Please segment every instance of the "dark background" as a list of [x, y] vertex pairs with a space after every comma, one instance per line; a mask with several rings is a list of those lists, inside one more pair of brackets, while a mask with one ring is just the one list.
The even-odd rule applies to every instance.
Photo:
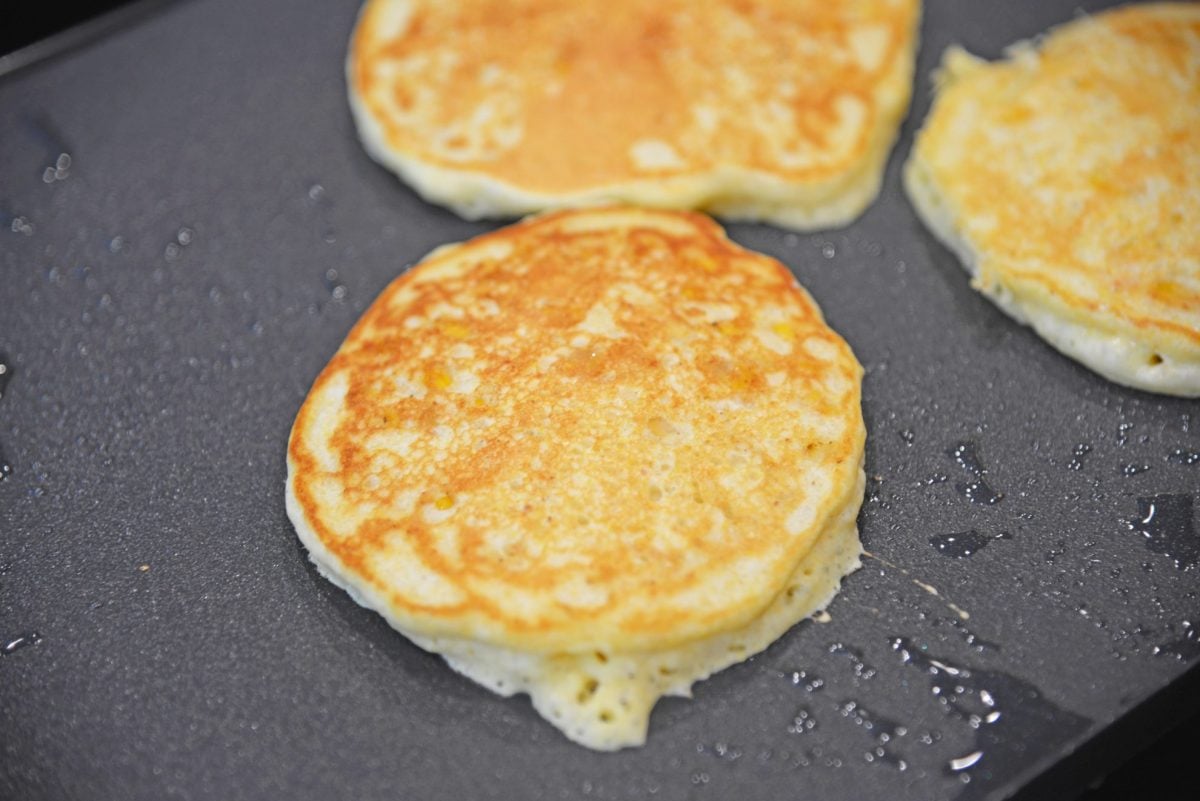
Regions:
[[[135, 2], [115, 0], [93, 0], [70, 5], [56, 4], [9, 3], [0, 18], [0, 61], [7, 55], [11, 63], [21, 64], [67, 48], [81, 45], [94, 36], [102, 36], [106, 29], [128, 23], [141, 13], [163, 4], [163, 0], [140, 0]], [[1200, 717], [1192, 716], [1148, 748], [1117, 767], [1101, 785], [1086, 792], [1080, 801], [1124, 801], [1129, 798], [1154, 796], [1159, 801], [1195, 798], [1194, 770], [1187, 770], [1189, 760], [1195, 760], [1200, 743]], [[88, 23], [82, 30], [77, 26]]]
[[62, 4], [8, 3], [0, 18], [0, 54], [6, 54], [34, 43], [60, 31], [101, 15], [111, 10], [128, 4], [117, 0], [91, 0], [91, 2], [78, 2], [70, 5]]

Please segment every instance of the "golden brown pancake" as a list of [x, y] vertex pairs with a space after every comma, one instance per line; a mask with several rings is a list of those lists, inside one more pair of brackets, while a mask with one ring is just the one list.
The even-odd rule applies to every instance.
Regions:
[[702, 209], [731, 218], [764, 220], [803, 229], [847, 224], [877, 195], [884, 163], [909, 99], [920, 0], [716, 0], [700, 3], [689, 0], [367, 0], [351, 42], [347, 67], [350, 100], [363, 142], [374, 158], [397, 172], [423, 196], [468, 217], [512, 216], [545, 209], [620, 202], [656, 208]]
[[1022, 43], [1012, 47], [1007, 60], [988, 64], [952, 47], [944, 57], [934, 108], [920, 133], [905, 172], [906, 188], [924, 222], [958, 254], [979, 289], [1015, 318], [1028, 324], [1057, 349], [1113, 381], [1149, 391], [1192, 397], [1200, 396], [1200, 4], [1148, 4], [1081, 18], [1053, 31], [1041, 44]]
[[436, 252], [391, 284], [371, 306], [317, 380], [296, 419], [289, 445], [288, 509], [298, 533], [323, 573], [418, 644], [444, 655], [453, 667], [501, 693], [530, 692], [537, 709], [574, 740], [606, 750], [644, 741], [650, 708], [663, 693], [686, 694], [694, 681], [764, 648], [794, 623], [826, 605], [861, 553], [854, 522], [862, 498], [864, 429], [860, 408], [861, 369], [846, 343], [826, 325], [815, 303], [780, 263], [732, 244], [718, 225], [699, 214], [618, 209], [550, 213]]

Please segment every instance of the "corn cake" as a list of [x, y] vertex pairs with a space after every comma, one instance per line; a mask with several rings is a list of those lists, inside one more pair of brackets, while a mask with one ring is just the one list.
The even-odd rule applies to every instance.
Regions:
[[1200, 4], [1147, 4], [1080, 18], [1052, 31], [1042, 42], [1014, 44], [1005, 60], [989, 64], [953, 47], [944, 56], [934, 105], [903, 172], [907, 192], [924, 223], [957, 254], [976, 287], [1016, 320], [1027, 324], [1055, 348], [1112, 381], [1148, 391], [1190, 397], [1200, 396]]
[[369, 153], [428, 199], [469, 218], [516, 216], [539, 210], [619, 202], [664, 209], [701, 209], [733, 219], [763, 220], [800, 230], [844, 225], [859, 215], [878, 193], [883, 167], [909, 100], [920, 0], [714, 0], [702, 3], [682, 0], [367, 0], [350, 43], [347, 64], [348, 93], [359, 134]]
[[855, 520], [863, 495], [864, 426], [860, 407], [861, 367], [844, 340], [828, 327], [815, 303], [780, 262], [735, 246], [716, 223], [696, 213], [609, 208], [549, 213], [434, 253], [394, 281], [370, 307], [318, 378], [297, 416], [288, 447], [287, 509], [297, 532], [321, 572], [424, 649], [442, 654], [450, 666], [501, 694], [529, 693], [536, 709], [570, 738], [595, 749], [614, 749], [644, 742], [652, 705], [664, 694], [687, 695], [692, 683], [763, 649], [793, 624], [827, 605], [861, 553]]

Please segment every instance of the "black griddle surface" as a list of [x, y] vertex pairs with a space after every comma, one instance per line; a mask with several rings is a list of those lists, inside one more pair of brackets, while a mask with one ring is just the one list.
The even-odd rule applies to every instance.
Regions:
[[764, 653], [697, 685], [694, 699], [660, 701], [645, 748], [598, 755], [567, 742], [521, 698], [502, 699], [456, 675], [314, 573], [283, 509], [285, 436], [310, 383], [375, 293], [433, 247], [492, 229], [426, 205], [363, 154], [346, 108], [341, 62], [358, 3], [211, 0], [176, 4], [79, 49], [0, 79], [0, 364], [0, 460], [11, 468], [0, 489], [0, 798], [472, 798], [1027, 799], [1073, 795], [1197, 704], [1200, 404], [1139, 393], [1109, 384], [1056, 353], [972, 291], [954, 258], [922, 228], [901, 194], [897, 170], [929, 105], [931, 69], [951, 41], [987, 57], [1074, 15], [1079, 2], [927, 2], [913, 105], [876, 205], [846, 230], [809, 235], [743, 224], [728, 227], [734, 239], [789, 264], [866, 366], [869, 494], [859, 523], [870, 557], [831, 606], [831, 623], [803, 622]]

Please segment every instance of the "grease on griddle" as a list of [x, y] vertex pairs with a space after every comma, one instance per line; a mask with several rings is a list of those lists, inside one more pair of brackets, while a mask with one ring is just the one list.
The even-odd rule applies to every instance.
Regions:
[[1129, 422], [1123, 422], [1118, 425], [1118, 429], [1116, 441], [1119, 446], [1124, 446], [1128, 440], [1129, 433], [1135, 425]]
[[869, 680], [877, 674], [877, 670], [866, 662], [861, 651], [845, 644], [838, 642], [830, 645], [828, 650], [830, 654], [842, 656], [849, 660], [856, 680]]
[[[870, 736], [871, 741], [862, 753], [863, 762], [888, 765], [904, 772], [909, 766], [907, 760], [893, 751], [897, 741], [909, 733], [908, 727], [886, 717], [873, 713], [856, 700], [846, 700], [833, 703], [833, 708], [841, 718], [845, 719]], [[812, 706], [800, 705], [785, 727], [790, 735], [806, 735], [818, 728], [819, 723]], [[830, 647], [830, 653], [850, 656], [857, 677], [869, 677], [875, 675], [875, 670], [866, 665], [856, 650], [838, 643]], [[815, 679], [804, 685], [806, 690], [813, 692], [821, 688], [825, 682]], [[815, 748], [805, 753], [804, 762], [821, 757], [819, 748]], [[793, 673], [793, 683], [801, 685], [803, 672]]]
[[184, 226], [179, 228], [173, 241], [169, 242], [164, 249], [164, 258], [168, 261], [174, 261], [179, 258], [185, 248], [194, 242], [195, 234], [194, 229]]
[[347, 288], [340, 280], [339, 271], [335, 268], [330, 268], [325, 271], [324, 278], [325, 286], [331, 297], [334, 301], [341, 302], [345, 299], [347, 292]]
[[1172, 463], [1188, 466], [1192, 466], [1200, 463], [1200, 452], [1181, 448], [1175, 448], [1167, 455], [1166, 460]]
[[806, 734], [814, 730], [817, 726], [817, 721], [813, 716], [809, 708], [803, 706], [798, 708], [796, 714], [787, 727], [788, 734]]
[[1154, 496], [1138, 498], [1138, 516], [1127, 521], [1128, 529], [1142, 533], [1147, 548], [1153, 552], [1163, 554], [1172, 559], [1176, 568], [1186, 570], [1195, 566], [1200, 559], [1200, 542], [1194, 524], [1194, 506], [1192, 496], [1184, 494], [1159, 494]]
[[1077, 471], [1083, 468], [1086, 457], [1090, 454], [1093, 449], [1091, 445], [1086, 443], [1079, 443], [1074, 447], [1071, 460], [1067, 464], [1067, 469]]
[[839, 715], [848, 719], [871, 735], [874, 744], [862, 755], [865, 762], [891, 765], [901, 771], [907, 770], [908, 762], [889, 749], [898, 740], [908, 735], [908, 728], [893, 720], [874, 714], [857, 701], [846, 701], [838, 707]]
[[332, 223], [332, 202], [324, 186], [318, 182], [313, 182], [308, 188], [306, 195], [309, 205], [316, 209], [321, 218], [322, 225], [321, 240], [327, 244], [334, 244], [337, 240], [337, 232]]
[[0, 646], [0, 656], [8, 656], [24, 648], [40, 643], [42, 639], [41, 635], [36, 632], [29, 632], [7, 641], [4, 645]]
[[987, 480], [988, 469], [984, 465], [978, 453], [977, 446], [974, 442], [962, 441], [947, 451], [960, 467], [970, 473], [974, 480], [955, 484], [956, 489], [971, 502], [986, 505], [994, 505], [1003, 499], [1004, 495], [991, 487]]
[[35, 230], [33, 224], [27, 217], [9, 212], [0, 208], [0, 226], [6, 226], [13, 233], [25, 236], [32, 236]]
[[1156, 646], [1152, 650], [1153, 655], [1171, 656], [1183, 661], [1189, 661], [1200, 656], [1200, 631], [1188, 619], [1181, 622], [1182, 635]]
[[72, 162], [72, 158], [70, 154], [66, 152], [60, 152], [53, 165], [48, 166], [44, 169], [42, 179], [44, 183], [49, 184], [66, 180], [69, 175]]
[[701, 743], [696, 746], [697, 753], [707, 754], [721, 760], [729, 762], [736, 762], [742, 758], [745, 753], [743, 748], [739, 745], [722, 741], [718, 741], [709, 745]]
[[973, 529], [967, 531], [955, 533], [932, 536], [929, 541], [941, 555], [955, 558], [968, 558], [989, 544], [990, 538]]
[[26, 119], [27, 128], [34, 138], [43, 145], [46, 155], [41, 180], [48, 185], [65, 180], [69, 177], [73, 161], [71, 154], [72, 149], [58, 131], [54, 123], [45, 114]]
[[919, 669], [927, 675], [932, 693], [946, 715], [963, 723], [974, 733], [974, 744], [944, 766], [945, 775], [958, 777], [966, 785], [957, 797], [961, 801], [986, 797], [1005, 778], [1020, 773], [1041, 754], [1049, 753], [1083, 733], [1093, 723], [1091, 719], [1062, 708], [1045, 698], [1033, 684], [1006, 672], [956, 665], [947, 659], [936, 658], [907, 638], [897, 637], [890, 642], [902, 663]]
[[823, 679], [807, 670], [799, 670], [790, 672], [790, 679], [792, 684], [801, 687], [807, 692], [816, 692], [820, 690], [824, 687], [825, 683]]

